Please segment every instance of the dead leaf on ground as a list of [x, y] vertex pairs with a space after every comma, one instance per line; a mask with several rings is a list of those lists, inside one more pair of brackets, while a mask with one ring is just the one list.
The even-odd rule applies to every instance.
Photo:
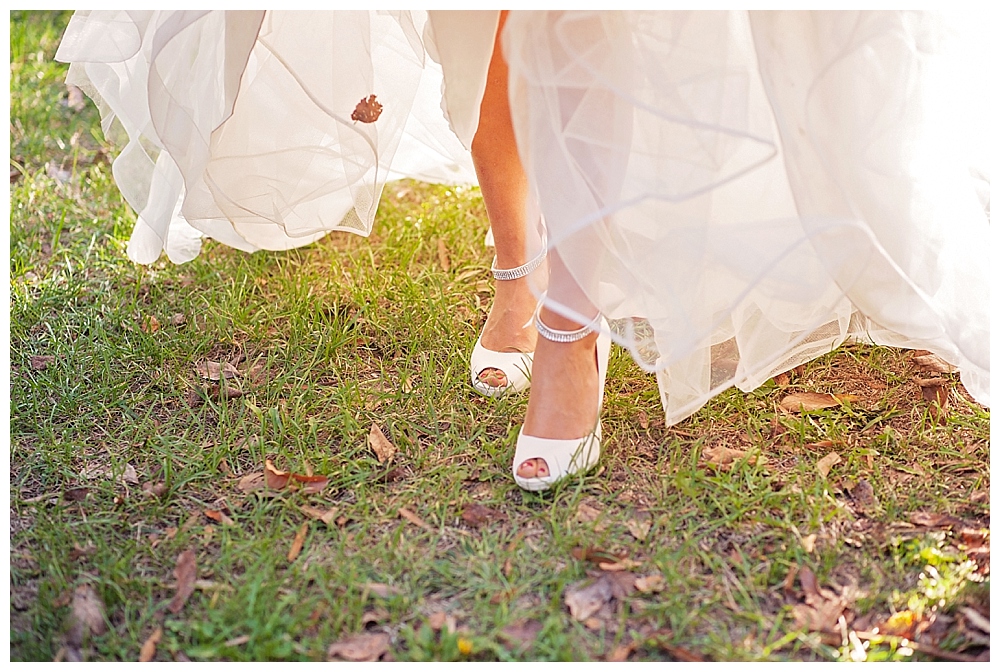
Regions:
[[933, 378], [927, 379], [917, 378], [916, 381], [921, 390], [922, 399], [932, 405], [930, 411], [933, 418], [939, 424], [945, 424], [946, 420], [946, 415], [944, 412], [947, 406], [950, 384], [948, 380], [941, 378]]
[[821, 458], [817, 463], [817, 469], [822, 478], [826, 479], [833, 466], [841, 462], [841, 457], [837, 452], [832, 452]]
[[958, 527], [964, 524], [962, 520], [949, 514], [937, 513], [923, 511], [911, 512], [908, 517], [910, 522], [916, 526], [921, 527]]
[[438, 239], [437, 244], [437, 250], [438, 260], [442, 270], [446, 273], [450, 271], [450, 265], [449, 252], [444, 239]]
[[392, 460], [396, 452], [396, 448], [385, 436], [377, 424], [373, 423], [368, 437], [370, 446], [375, 453], [380, 464], [386, 464]]
[[680, 662], [705, 662], [705, 658], [699, 654], [684, 647], [673, 645], [661, 640], [656, 640], [656, 647]]
[[398, 509], [398, 513], [401, 517], [418, 526], [429, 530], [434, 528], [430, 525], [414, 513], [403, 507]]
[[634, 641], [627, 644], [616, 647], [606, 658], [606, 662], [624, 662], [628, 660], [629, 656], [639, 648], [639, 643]]
[[325, 511], [321, 509], [307, 505], [300, 506], [300, 508], [306, 515], [315, 520], [319, 520], [328, 525], [333, 524], [336, 514], [336, 509], [332, 508]]
[[55, 357], [50, 355], [35, 355], [30, 357], [30, 365], [31, 369], [40, 371], [45, 369], [55, 361]]
[[817, 534], [810, 534], [801, 538], [800, 542], [803, 549], [807, 554], [811, 554], [815, 550], [815, 546], [817, 538]]
[[147, 482], [142, 485], [142, 491], [145, 493], [155, 497], [161, 497], [168, 492], [168, 489], [165, 482]]
[[665, 588], [665, 582], [663, 577], [657, 573], [649, 576], [640, 577], [635, 580], [635, 588], [642, 593], [648, 593], [659, 592]]
[[571, 550], [571, 554], [575, 559], [586, 562], [591, 562], [595, 564], [602, 563], [615, 563], [627, 556], [624, 554], [617, 554], [599, 549], [589, 547], [585, 548], [581, 547], [576, 547]]
[[373, 662], [389, 651], [391, 638], [388, 634], [379, 632], [365, 632], [345, 638], [330, 645], [327, 653], [329, 659], [338, 658], [354, 662]]
[[224, 646], [229, 647], [234, 647], [241, 646], [251, 641], [251, 637], [248, 635], [241, 635], [228, 640], [224, 642]]
[[289, 476], [295, 481], [303, 484], [302, 489], [303, 493], [312, 494], [321, 492], [327, 487], [329, 480], [327, 476], [317, 475], [307, 475], [292, 473]]
[[703, 449], [702, 456], [702, 462], [705, 466], [717, 469], [731, 469], [734, 464], [746, 458], [748, 464], [756, 464], [757, 459], [757, 455], [751, 455], [747, 458], [747, 452], [742, 450], [728, 448], [724, 446], [711, 446]]
[[650, 531], [652, 524], [651, 520], [645, 519], [628, 519], [626, 522], [626, 527], [631, 535], [638, 541], [642, 541], [646, 539]]
[[183, 326], [186, 322], [186, 318], [185, 314], [181, 313], [175, 313], [170, 319], [171, 325], [176, 326]]
[[63, 497], [64, 501], [77, 502], [85, 500], [89, 494], [89, 489], [84, 487], [79, 487], [75, 488], [69, 488], [63, 492]]
[[178, 556], [174, 573], [177, 580], [177, 591], [168, 608], [171, 613], [175, 614], [179, 613], [188, 599], [194, 591], [197, 574], [196, 557], [194, 551], [186, 550]]
[[642, 564], [627, 558], [624, 558], [615, 562], [599, 562], [598, 566], [601, 570], [609, 572], [623, 572], [638, 567]]
[[780, 387], [787, 387], [790, 383], [790, 376], [788, 372], [782, 372], [772, 378], [776, 385]]
[[87, 634], [98, 635], [104, 634], [107, 629], [105, 618], [105, 606], [100, 596], [91, 585], [81, 585], [74, 589], [69, 617], [69, 630], [68, 634], [71, 644], [80, 645]]
[[588, 579], [571, 585], [566, 588], [564, 595], [564, 601], [574, 619], [581, 622], [585, 621], [598, 612], [604, 605], [612, 600], [615, 592], [615, 585], [608, 574], [603, 574], [596, 579]]
[[288, 562], [293, 562], [299, 555], [302, 549], [308, 532], [309, 524], [307, 523], [303, 523], [294, 537], [292, 545], [287, 555]]
[[397, 595], [399, 595], [403, 592], [396, 588], [383, 583], [378, 583], [370, 582], [361, 585], [361, 588], [366, 591], [374, 594], [382, 598], [386, 598]]
[[919, 368], [923, 370], [949, 374], [957, 372], [959, 370], [943, 359], [936, 355], [927, 351], [914, 351], [912, 359], [913, 363]]
[[505, 513], [476, 503], [473, 503], [466, 506], [463, 510], [461, 516], [464, 522], [474, 528], [478, 528], [495, 521], [506, 521], [507, 517]]
[[285, 488], [290, 477], [290, 473], [283, 471], [277, 469], [270, 459], [265, 459], [265, 480], [268, 488], [278, 490]]
[[230, 526], [234, 526], [237, 524], [227, 515], [222, 511], [210, 509], [206, 509], [204, 513], [207, 517], [217, 522]]
[[228, 362], [221, 363], [212, 361], [198, 362], [195, 367], [198, 374], [201, 378], [217, 381], [223, 378], [229, 379], [238, 376], [239, 372], [233, 365]]
[[592, 522], [597, 521], [601, 514], [601, 510], [582, 501], [578, 506], [576, 513], [576, 520], [580, 522]]
[[157, 627], [151, 635], [145, 640], [140, 649], [139, 662], [151, 662], [155, 656], [157, 646], [161, 639], [163, 632], [161, 627]]
[[649, 419], [647, 414], [645, 411], [640, 409], [637, 414], [638, 423], [642, 429], [649, 429]]
[[856, 401], [857, 396], [849, 394], [837, 394], [808, 392], [792, 393], [784, 397], [779, 404], [781, 408], [789, 412], [796, 412], [818, 410], [840, 406], [841, 404]]
[[140, 329], [143, 333], [152, 334], [156, 333], [160, 328], [160, 321], [153, 315], [148, 315], [143, 318], [140, 325]]
[[834, 632], [839, 619], [848, 605], [847, 600], [830, 590], [819, 586], [814, 573], [808, 567], [802, 567], [797, 574], [804, 593], [804, 602], [793, 606], [793, 615], [799, 627], [805, 628], [811, 631], [826, 632]]
[[264, 472], [252, 472], [241, 477], [236, 487], [242, 492], [249, 492], [261, 489], [265, 486], [265, 481]]
[[515, 646], [521, 651], [526, 650], [532, 646], [543, 627], [542, 623], [534, 619], [526, 619], [517, 621], [505, 627], [500, 634], [500, 638], [509, 645]]
[[866, 479], [861, 479], [849, 492], [852, 498], [861, 509], [866, 511], [877, 509], [880, 505], [879, 501], [875, 495], [872, 485]]

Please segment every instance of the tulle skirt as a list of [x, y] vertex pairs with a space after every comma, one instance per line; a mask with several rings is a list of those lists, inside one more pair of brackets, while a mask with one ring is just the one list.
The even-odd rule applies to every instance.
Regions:
[[[977, 401], [989, 406], [989, 182], [986, 170], [991, 104], [981, 80], [987, 34], [960, 17], [900, 12], [514, 12], [500, 36], [510, 70], [510, 101], [519, 151], [546, 228], [546, 237], [595, 306], [618, 325], [615, 336], [658, 381], [668, 424], [684, 419], [728, 386], [748, 390], [851, 339], [932, 351], [959, 368], [964, 385]], [[192, 259], [206, 236], [246, 251], [287, 249], [312, 242], [333, 230], [369, 233], [384, 183], [402, 177], [448, 183], [475, 183], [470, 154], [498, 21], [497, 12], [108, 12], [74, 14], [56, 58], [72, 63], [69, 78], [99, 102], [105, 131], [125, 147], [114, 163], [115, 180], [138, 216], [127, 253], [136, 261], [149, 264], [165, 252], [175, 263]], [[382, 107], [376, 121], [351, 117], [359, 102], [374, 94]]]

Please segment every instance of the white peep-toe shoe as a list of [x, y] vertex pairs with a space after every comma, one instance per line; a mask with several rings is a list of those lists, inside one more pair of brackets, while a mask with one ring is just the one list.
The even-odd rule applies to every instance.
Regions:
[[[522, 391], [530, 385], [530, 372], [534, 352], [499, 352], [487, 349], [482, 344], [482, 333], [480, 333], [470, 358], [471, 380], [474, 389], [483, 396], [496, 397], [509, 391], [518, 392]], [[490, 270], [495, 280], [502, 281], [523, 278], [538, 268], [545, 259], [545, 249], [539, 255], [524, 265], [511, 269], [497, 269], [495, 256]], [[494, 387], [483, 382], [479, 377], [485, 369], [496, 369], [502, 372], [507, 381], [507, 385]]]
[[[565, 440], [541, 438], [525, 435], [522, 428], [518, 436], [512, 469], [515, 481], [521, 488], [531, 491], [541, 491], [549, 488], [558, 481], [568, 476], [589, 470], [598, 462], [600, 455], [601, 432], [600, 413], [603, 401], [603, 393], [611, 344], [610, 329], [604, 318], [600, 317], [590, 324], [573, 331], [563, 331], [551, 329], [542, 322], [536, 310], [535, 323], [539, 336], [555, 342], [573, 342], [581, 339], [592, 333], [599, 320], [601, 326], [596, 345], [596, 355], [598, 370], [598, 417], [594, 431], [582, 438]], [[545, 459], [549, 474], [542, 477], [524, 478], [517, 474], [518, 467], [528, 459]]]

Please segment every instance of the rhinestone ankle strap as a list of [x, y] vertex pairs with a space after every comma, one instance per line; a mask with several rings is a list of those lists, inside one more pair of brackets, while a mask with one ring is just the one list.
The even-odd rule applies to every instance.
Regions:
[[584, 338], [593, 332], [595, 327], [599, 322], [601, 316], [598, 314], [590, 323], [575, 330], [567, 331], [553, 329], [544, 324], [540, 316], [541, 304], [535, 310], [534, 325], [538, 334], [547, 340], [559, 343], [569, 343], [578, 341]]
[[546, 249], [543, 247], [542, 251], [534, 258], [525, 264], [511, 269], [497, 269], [495, 256], [491, 267], [491, 273], [496, 280], [515, 280], [526, 276], [538, 268], [546, 257]]

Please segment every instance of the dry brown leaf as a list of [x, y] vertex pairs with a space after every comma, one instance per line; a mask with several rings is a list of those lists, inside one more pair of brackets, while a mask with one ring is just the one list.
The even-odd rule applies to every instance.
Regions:
[[155, 482], [157, 483], [147, 482], [142, 485], [142, 491], [147, 494], [156, 497], [162, 497], [167, 493], [168, 489], [164, 482]]
[[649, 429], [649, 419], [647, 413], [643, 410], [640, 409], [637, 414], [638, 422], [642, 429]]
[[68, 636], [71, 644], [79, 646], [87, 634], [98, 635], [104, 634], [107, 629], [105, 618], [105, 606], [101, 597], [91, 585], [80, 585], [73, 592], [69, 622]]
[[534, 642], [543, 627], [541, 622], [534, 619], [526, 619], [517, 621], [507, 626], [501, 631], [500, 636], [507, 644], [517, 647], [517, 649], [522, 651], [528, 649]]
[[616, 554], [599, 549], [591, 548], [576, 547], [571, 550], [571, 554], [575, 559], [586, 562], [599, 563], [614, 563], [624, 558], [626, 554]]
[[30, 357], [30, 365], [31, 369], [40, 371], [45, 369], [55, 361], [55, 357], [50, 355], [36, 355]]
[[293, 473], [289, 476], [294, 480], [303, 484], [302, 491], [308, 494], [313, 494], [321, 492], [326, 488], [329, 482], [328, 477], [320, 475], [306, 475]]
[[174, 614], [179, 613], [188, 599], [194, 591], [197, 574], [196, 557], [194, 552], [190, 550], [185, 550], [178, 556], [174, 573], [177, 580], [177, 592], [168, 607], [169, 611]]
[[153, 633], [145, 640], [140, 649], [139, 662], [151, 662], [155, 656], [157, 644], [160, 642], [163, 632], [161, 627], [157, 627]]
[[438, 261], [442, 269], [447, 274], [450, 270], [450, 265], [449, 252], [445, 242], [443, 239], [438, 239], [437, 244]]
[[923, 354], [915, 354], [911, 359], [917, 367], [924, 370], [948, 374], [957, 372], [959, 370], [940, 357], [931, 353]]
[[123, 473], [119, 481], [123, 484], [139, 485], [139, 480], [135, 469], [130, 463], [126, 463]]
[[628, 519], [626, 522], [626, 526], [630, 534], [636, 539], [640, 541], [645, 540], [649, 533], [652, 524], [650, 520], [636, 519]]
[[428, 617], [427, 623], [430, 628], [435, 631], [439, 631], [445, 625], [447, 618], [446, 612], [438, 611]]
[[433, 529], [430, 525], [408, 509], [401, 507], [398, 511], [399, 515], [414, 524], [425, 529]]
[[186, 322], [186, 316], [182, 313], [175, 313], [170, 319], [171, 325], [176, 326], [183, 326]]
[[793, 606], [793, 615], [799, 627], [805, 628], [811, 631], [828, 632], [834, 632], [839, 619], [848, 605], [846, 600], [832, 591], [819, 586], [814, 574], [807, 566], [799, 569], [798, 577], [804, 593], [804, 602]]
[[217, 522], [219, 522], [225, 525], [234, 526], [237, 524], [224, 512], [217, 510], [208, 509], [203, 512], [207, 517]]
[[382, 598], [387, 598], [391, 596], [400, 595], [401, 591], [396, 588], [383, 583], [374, 583], [370, 582], [361, 585], [361, 587], [366, 591], [373, 593]]
[[576, 520], [582, 522], [594, 522], [599, 518], [601, 513], [600, 509], [583, 502], [581, 502], [578, 506], [576, 513]]
[[783, 372], [773, 377], [772, 381], [773, 380], [777, 386], [782, 387], [787, 387], [790, 383], [790, 376], [788, 372]]
[[657, 574], [637, 578], [634, 583], [635, 587], [639, 592], [646, 593], [659, 592], [665, 588], [665, 582], [663, 577]]
[[853, 500], [859, 505], [862, 510], [870, 510], [877, 509], [881, 504], [875, 495], [874, 490], [870, 483], [866, 479], [861, 479], [849, 492]]
[[818, 538], [816, 534], [810, 534], [801, 538], [801, 544], [803, 549], [807, 554], [811, 554], [815, 549], [815, 545], [817, 538]]
[[839, 454], [835, 452], [831, 452], [819, 460], [817, 464], [817, 469], [822, 478], [827, 478], [828, 475], [833, 466], [841, 462], [841, 458]]
[[844, 403], [856, 401], [857, 396], [849, 394], [837, 394], [809, 392], [792, 393], [783, 398], [779, 404], [781, 408], [789, 412], [809, 411], [835, 407]]
[[501, 511], [495, 510], [479, 504], [474, 503], [466, 506], [463, 510], [461, 517], [466, 523], [472, 527], [478, 528], [494, 521], [503, 521], [507, 520], [507, 516]]
[[724, 446], [711, 446], [703, 449], [702, 455], [703, 465], [717, 469], [731, 469], [734, 464], [746, 458], [748, 464], [756, 464], [757, 456], [753, 455], [748, 456], [747, 452], [742, 450], [728, 448]]
[[300, 506], [300, 508], [308, 517], [319, 520], [328, 525], [333, 524], [336, 514], [336, 509], [332, 508], [326, 511], [318, 508], [307, 505]]
[[376, 661], [389, 650], [391, 640], [389, 634], [378, 632], [367, 632], [348, 637], [332, 644], [328, 649], [328, 659], [339, 658], [354, 662], [369, 662]]
[[303, 523], [294, 537], [292, 545], [287, 555], [288, 562], [293, 562], [300, 554], [308, 532], [309, 524], [307, 523]]
[[265, 486], [265, 481], [264, 472], [252, 472], [241, 477], [236, 487], [242, 492], [249, 492], [261, 489]]
[[234, 647], [241, 646], [249, 642], [252, 638], [248, 635], [241, 635], [228, 640], [224, 644], [224, 646], [229, 647]]
[[601, 570], [609, 572], [623, 572], [637, 567], [641, 565], [641, 563], [625, 558], [624, 558], [616, 562], [599, 562], [598, 566]]
[[606, 662], [624, 662], [628, 660], [629, 656], [639, 648], [639, 643], [634, 641], [627, 644], [616, 647], [606, 658]]
[[160, 324], [157, 318], [153, 315], [149, 315], [144, 317], [141, 323], [140, 328], [143, 333], [152, 334], [156, 333], [160, 328]]
[[670, 644], [666, 642], [657, 640], [656, 646], [679, 662], [704, 662], [705, 658], [699, 654], [683, 647]]
[[396, 447], [389, 441], [377, 425], [373, 423], [370, 430], [369, 437], [369, 444], [375, 453], [380, 464], [386, 464], [392, 460], [396, 451]]
[[265, 469], [264, 474], [266, 483], [268, 488], [278, 490], [285, 488], [291, 475], [287, 472], [279, 470], [276, 468], [270, 459], [265, 459]]
[[63, 492], [63, 497], [64, 501], [76, 502], [85, 500], [89, 494], [89, 489], [85, 487], [79, 487], [75, 488], [69, 488]]
[[217, 381], [223, 378], [229, 379], [239, 375], [238, 369], [228, 362], [221, 363], [212, 361], [198, 362], [195, 367], [199, 377], [210, 380]]
[[613, 599], [615, 586], [608, 574], [602, 574], [599, 578], [592, 580], [585, 580], [567, 587], [564, 596], [564, 602], [568, 607], [573, 618], [581, 622], [585, 621], [598, 612], [604, 605]]

